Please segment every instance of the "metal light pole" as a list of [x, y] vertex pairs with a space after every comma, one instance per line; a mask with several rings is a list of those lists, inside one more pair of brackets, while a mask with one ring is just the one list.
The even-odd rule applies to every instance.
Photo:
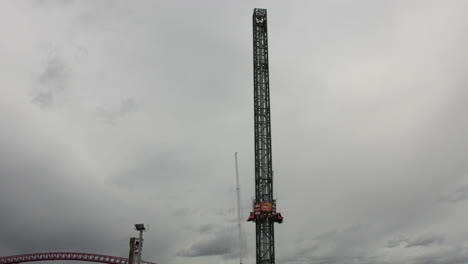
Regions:
[[[138, 253], [137, 264], [141, 264], [142, 247], [143, 241], [143, 232], [146, 231], [144, 224], [135, 224], [135, 228], [138, 232], [139, 230], [139, 238], [138, 249]], [[133, 264], [132, 262], [131, 264]]]

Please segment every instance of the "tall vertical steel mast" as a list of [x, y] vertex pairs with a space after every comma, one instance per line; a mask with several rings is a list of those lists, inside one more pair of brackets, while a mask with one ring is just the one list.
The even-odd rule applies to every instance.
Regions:
[[274, 223], [283, 221], [281, 214], [276, 212], [276, 202], [273, 198], [273, 179], [271, 139], [270, 105], [269, 82], [268, 42], [267, 35], [267, 13], [266, 9], [254, 9], [253, 16], [253, 59], [254, 81], [254, 115], [255, 137], [255, 199], [253, 202], [253, 210], [247, 220], [256, 222], [256, 264], [275, 264], [274, 236]]
[[239, 180], [238, 165], [237, 152], [235, 152], [235, 165], [236, 183], [237, 203], [238, 222], [239, 242], [239, 250], [240, 264], [243, 264], [243, 251], [244, 247], [243, 245], [244, 243], [242, 233], [241, 217], [240, 202], [240, 191]]

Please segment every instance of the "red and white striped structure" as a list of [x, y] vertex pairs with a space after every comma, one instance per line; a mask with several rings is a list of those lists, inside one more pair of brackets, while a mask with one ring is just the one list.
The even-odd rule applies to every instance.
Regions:
[[[1, 257], [0, 258], [0, 264], [13, 264], [26, 262], [41, 261], [65, 260], [76, 261], [80, 261], [95, 262], [111, 264], [128, 264], [128, 260], [127, 258], [95, 254], [88, 253], [68, 252], [49, 252], [47, 253], [34, 253]], [[155, 263], [146, 261], [142, 261], [143, 264], [157, 264]]]

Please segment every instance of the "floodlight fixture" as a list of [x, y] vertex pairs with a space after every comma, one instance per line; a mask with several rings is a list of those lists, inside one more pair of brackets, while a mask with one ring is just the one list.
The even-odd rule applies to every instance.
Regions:
[[[141, 264], [142, 249], [143, 243], [143, 232], [146, 231], [145, 225], [141, 223], [142, 224], [136, 224], [134, 225], [136, 230], [139, 231], [139, 237], [137, 241], [138, 241], [138, 250], [137, 263], [135, 264]], [[129, 264], [133, 264], [135, 263], [131, 263]]]
[[135, 224], [135, 229], [138, 231], [145, 231], [146, 229], [144, 224]]

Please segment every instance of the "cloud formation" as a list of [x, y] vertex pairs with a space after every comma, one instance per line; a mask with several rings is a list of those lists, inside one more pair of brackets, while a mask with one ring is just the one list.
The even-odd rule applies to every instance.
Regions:
[[36, 95], [34, 96], [33, 101], [44, 107], [51, 106], [54, 104], [54, 98], [56, 94], [64, 90], [66, 86], [67, 80], [67, 74], [65, 62], [59, 57], [56, 56], [49, 59], [46, 63], [45, 68], [41, 72], [38, 78], [39, 89]]
[[117, 108], [113, 110], [102, 110], [101, 109], [100, 114], [103, 118], [105, 122], [109, 124], [114, 125], [119, 118], [121, 118], [126, 115], [133, 112], [137, 109], [137, 105], [134, 99], [132, 98], [127, 98], [123, 100], [122, 100]]
[[[56, 250], [84, 251], [127, 257], [129, 237], [137, 235], [132, 224], [144, 222], [152, 227], [145, 234], [144, 259], [164, 264], [237, 262], [236, 202], [233, 153], [238, 151], [243, 212], [250, 211], [254, 181], [251, 14], [254, 7], [268, 8], [269, 25], [273, 152], [276, 199], [286, 222], [275, 227], [277, 263], [293, 264], [445, 264], [466, 263], [468, 258], [466, 240], [468, 165], [466, 161], [468, 122], [467, 62], [468, 30], [466, 23], [467, 4], [462, 2], [418, 1], [381, 2], [366, 0], [351, 3], [298, 1], [293, 3], [278, 1], [236, 2], [205, 0], [181, 2], [165, 1], [132, 3], [123, 1], [84, 2], [66, 1], [0, 2], [0, 128], [0, 210], [2, 217], [0, 228], [0, 255]], [[254, 262], [255, 225], [244, 223], [248, 247], [246, 264]]]
[[178, 256], [187, 257], [215, 256], [221, 256], [226, 258], [229, 257], [231, 258], [239, 256], [235, 255], [234, 257], [234, 252], [238, 252], [236, 249], [236, 238], [229, 233], [224, 232], [222, 233], [218, 233], [208, 238], [203, 239], [195, 243], [188, 249], [181, 250], [178, 254]]

